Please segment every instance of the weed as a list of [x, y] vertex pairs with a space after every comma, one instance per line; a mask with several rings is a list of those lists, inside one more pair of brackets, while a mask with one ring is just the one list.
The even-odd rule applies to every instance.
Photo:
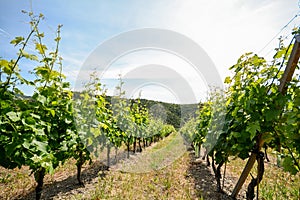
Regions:
[[2, 177], [0, 177], [0, 183], [5, 183], [3, 184], [10, 182], [11, 174], [7, 173], [9, 174], [6, 174]]

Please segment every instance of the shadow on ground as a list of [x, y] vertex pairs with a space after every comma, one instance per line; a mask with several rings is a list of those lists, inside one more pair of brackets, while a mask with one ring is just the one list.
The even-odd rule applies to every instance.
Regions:
[[211, 199], [216, 200], [232, 200], [232, 199], [228, 194], [222, 193], [217, 192], [217, 188], [216, 183], [214, 176], [214, 174], [211, 169], [211, 167], [208, 167], [205, 161], [203, 161], [200, 159], [196, 159], [194, 153], [190, 151], [189, 152], [190, 160], [190, 164], [187, 173], [190, 177], [188, 177], [194, 179], [194, 188], [196, 192], [196, 196], [200, 199], [202, 198], [206, 200], [206, 199], [211, 200]]
[[[50, 200], [55, 198], [56, 199], [60, 197], [60, 196], [65, 198], [66, 195], [73, 194], [78, 194], [82, 193], [86, 190], [85, 186], [78, 184], [77, 177], [77, 173], [64, 179], [60, 181], [56, 181], [49, 183], [44, 184], [41, 200], [42, 199]], [[102, 178], [106, 175], [105, 171], [108, 170], [107, 163], [107, 159], [104, 159], [100, 161], [95, 161], [90, 165], [89, 165], [82, 170], [81, 178], [86, 186], [91, 183], [98, 183], [98, 177]], [[111, 151], [110, 158], [110, 166], [114, 165], [121, 160], [126, 159], [128, 153], [124, 151], [119, 151], [116, 157]], [[13, 199], [26, 200], [30, 200], [35, 199], [35, 187], [25, 195], [21, 195]]]
[[[55, 181], [52, 183], [45, 184], [43, 188], [42, 198], [40, 199], [52, 199], [60, 193], [64, 194], [84, 186], [80, 185], [79, 185], [75, 173], [75, 175], [69, 177], [63, 180], [59, 181]], [[97, 161], [82, 171], [82, 179], [84, 183], [87, 183], [98, 177], [99, 174], [106, 169], [107, 169], [107, 167], [98, 161]], [[34, 188], [26, 195], [17, 197], [17, 199], [28, 200], [36, 199], [35, 198], [35, 190]]]

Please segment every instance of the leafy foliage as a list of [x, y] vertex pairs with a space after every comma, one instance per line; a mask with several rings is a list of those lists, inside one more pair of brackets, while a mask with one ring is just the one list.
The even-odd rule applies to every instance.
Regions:
[[[5, 60], [1, 60], [1, 70], [6, 80], [1, 83], [1, 99], [0, 128], [1, 132], [0, 139], [1, 159], [0, 164], [5, 167], [9, 168], [20, 167], [25, 164], [32, 170], [38, 183], [37, 190], [37, 200], [41, 195], [41, 189], [45, 173], [52, 173], [55, 168], [73, 155], [77, 137], [73, 120], [72, 92], [69, 89], [69, 84], [64, 81], [64, 76], [62, 73], [62, 68], [61, 59], [58, 54], [58, 48], [60, 40], [60, 30], [61, 26], [58, 26], [56, 38], [54, 40], [56, 44], [55, 50], [48, 52], [46, 47], [42, 42], [44, 35], [39, 32], [38, 26], [44, 15], [36, 16], [29, 12], [31, 31], [25, 40], [23, 37], [16, 37], [11, 43], [17, 47], [21, 46], [17, 55], [17, 59], [9, 61]], [[28, 81], [20, 75], [20, 71], [18, 67], [18, 62], [22, 59], [29, 60], [38, 63], [37, 67], [33, 68], [32, 73], [37, 78], [33, 81]], [[17, 88], [18, 84], [24, 84], [34, 87], [34, 93], [32, 97], [27, 99], [23, 97], [23, 93]], [[30, 54], [25, 51], [30, 39], [32, 39], [36, 47], [37, 54]]]
[[[230, 68], [234, 73], [232, 77], [226, 77], [225, 82], [228, 86], [225, 95], [215, 91], [211, 93], [208, 101], [204, 103], [200, 110], [197, 122], [197, 131], [194, 138], [194, 143], [197, 144], [209, 145], [210, 150], [209, 154], [213, 159], [213, 168], [216, 174], [219, 190], [220, 186], [220, 169], [223, 164], [229, 161], [230, 156], [238, 157], [242, 159], [249, 158], [250, 153], [259, 149], [258, 146], [264, 144], [276, 149], [283, 159], [281, 165], [290, 173], [295, 174], [300, 171], [299, 162], [299, 116], [299, 82], [296, 78], [300, 74], [295, 74], [292, 80], [288, 85], [287, 93], [284, 95], [278, 89], [278, 84], [283, 73], [282, 69], [282, 65], [286, 64], [286, 58], [290, 53], [290, 48], [281, 46], [277, 51], [271, 64], [267, 63], [265, 59], [253, 53], [247, 53], [243, 55], [238, 59], [237, 63]], [[218, 165], [217, 169], [214, 164]]]

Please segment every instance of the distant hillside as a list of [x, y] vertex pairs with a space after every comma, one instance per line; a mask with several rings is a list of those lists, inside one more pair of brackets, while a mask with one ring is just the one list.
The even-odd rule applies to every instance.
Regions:
[[173, 125], [176, 129], [180, 128], [181, 123], [183, 124], [191, 118], [196, 117], [195, 113], [198, 108], [198, 104], [185, 104], [179, 105], [181, 104], [175, 104], [157, 101], [144, 99], [141, 99], [141, 102], [150, 110], [150, 114], [152, 110], [153, 112], [153, 106], [154, 108], [158, 107], [162, 107], [164, 112], [166, 113], [166, 123]]

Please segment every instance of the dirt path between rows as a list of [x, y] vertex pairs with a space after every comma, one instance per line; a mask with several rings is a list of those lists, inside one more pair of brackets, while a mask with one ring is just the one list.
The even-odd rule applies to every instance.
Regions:
[[[105, 162], [96, 162], [89, 166], [85, 166], [82, 175], [85, 186], [83, 187], [77, 184], [76, 175], [74, 169], [72, 174], [61, 171], [55, 174], [52, 181], [46, 183], [44, 187], [42, 199], [51, 199], [55, 200], [62, 199], [149, 199], [211, 199], [215, 200], [222, 199], [231, 199], [228, 195], [231, 191], [238, 178], [228, 175], [226, 176], [224, 182], [224, 190], [228, 194], [222, 194], [216, 192], [216, 184], [211, 167], [207, 167], [206, 163], [200, 159], [195, 158], [194, 152], [185, 150], [180, 157], [171, 163], [166, 163], [159, 169], [143, 173], [124, 172], [124, 162], [128, 166], [136, 166], [144, 162], [145, 158], [150, 159], [149, 155], [158, 150], [152, 151], [151, 148], [155, 148], [157, 144], [140, 153], [136, 154], [129, 159], [124, 159], [126, 156], [126, 152], [119, 152], [117, 158], [118, 164], [113, 155], [111, 159], [112, 166], [108, 172], [106, 169]], [[35, 198], [35, 193], [33, 189], [26, 195], [10, 199], [22, 199], [26, 200]], [[173, 151], [172, 147], [165, 148], [169, 143], [161, 149], [167, 149]], [[181, 144], [175, 143], [176, 148], [180, 148]], [[245, 197], [241, 195], [236, 199], [244, 199]]]

